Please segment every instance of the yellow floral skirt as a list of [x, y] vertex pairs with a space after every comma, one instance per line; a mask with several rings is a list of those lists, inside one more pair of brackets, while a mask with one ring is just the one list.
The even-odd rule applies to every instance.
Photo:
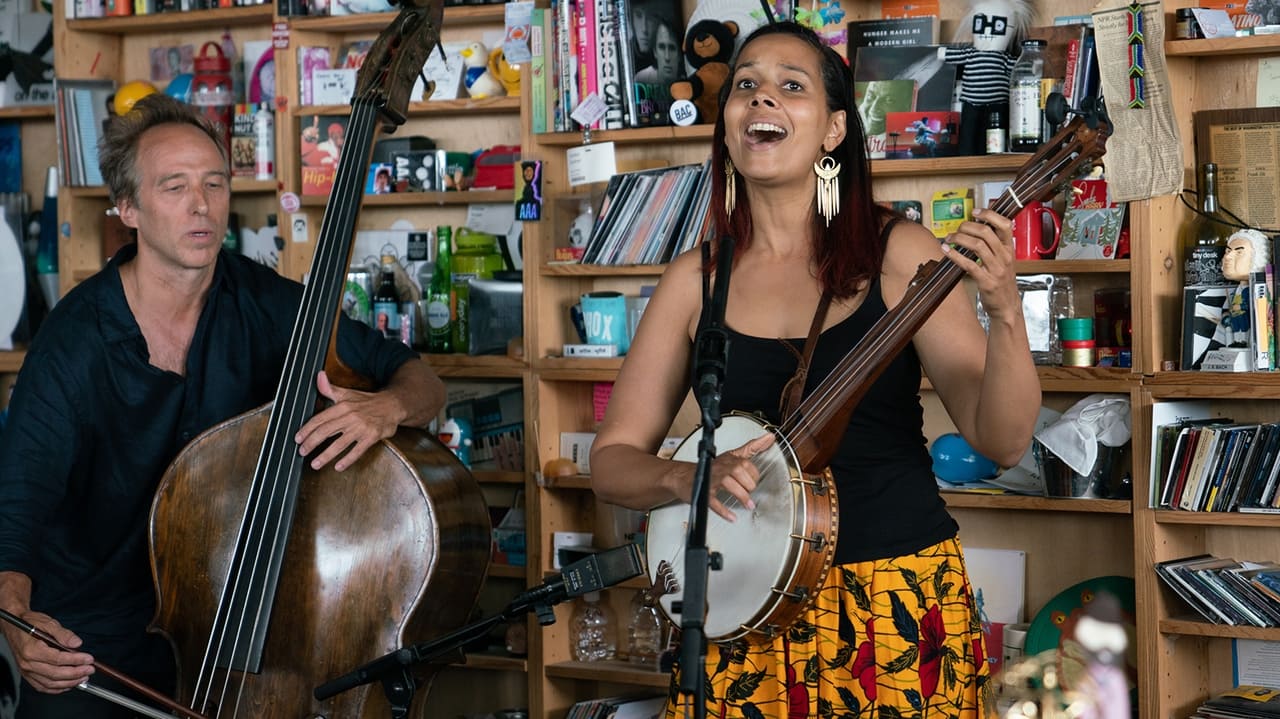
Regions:
[[[709, 646], [707, 659], [706, 706], [708, 719], [823, 719], [912, 717], [970, 719], [982, 717], [989, 671], [981, 626], [965, 570], [959, 542], [953, 538], [908, 556], [834, 566], [810, 610], [784, 634], [772, 640], [747, 639]], [[679, 693], [679, 667], [675, 670], [665, 716], [670, 719], [682, 718], [692, 697]]]

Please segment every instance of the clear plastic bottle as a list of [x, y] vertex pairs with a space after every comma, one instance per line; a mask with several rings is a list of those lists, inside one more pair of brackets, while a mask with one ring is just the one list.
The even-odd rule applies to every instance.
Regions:
[[253, 124], [255, 140], [255, 180], [273, 180], [275, 175], [274, 164], [275, 155], [274, 142], [274, 117], [267, 103], [262, 102], [253, 117]]
[[1045, 40], [1031, 39], [1023, 42], [1021, 53], [1011, 70], [1009, 100], [1009, 150], [1015, 152], [1033, 152], [1038, 148], [1041, 136], [1042, 114], [1041, 81], [1044, 71], [1044, 49], [1046, 45]]
[[662, 637], [662, 619], [648, 592], [640, 589], [633, 597], [631, 605], [631, 614], [627, 629], [627, 658], [630, 663], [656, 667], [659, 656], [663, 650]]
[[600, 592], [591, 592], [583, 595], [572, 616], [570, 631], [571, 648], [575, 659], [579, 661], [603, 661], [615, 658], [617, 652], [616, 623], [610, 608], [601, 602]]
[[1225, 251], [1227, 239], [1235, 230], [1219, 206], [1216, 185], [1216, 163], [1203, 163], [1199, 169], [1199, 210], [1182, 229], [1181, 242], [1183, 249], [1185, 286], [1222, 284], [1226, 281], [1222, 274], [1222, 261]]

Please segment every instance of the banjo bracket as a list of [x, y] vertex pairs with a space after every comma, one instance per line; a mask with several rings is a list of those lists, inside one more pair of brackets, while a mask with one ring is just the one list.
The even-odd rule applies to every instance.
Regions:
[[794, 534], [790, 535], [792, 539], [809, 544], [810, 551], [819, 552], [823, 551], [827, 545], [827, 540], [825, 535], [821, 532], [816, 532], [811, 536], [807, 537], [802, 535]]
[[816, 474], [803, 473], [800, 478], [793, 481], [806, 486], [813, 495], [818, 496], [824, 496], [832, 479], [829, 468], [820, 473]]

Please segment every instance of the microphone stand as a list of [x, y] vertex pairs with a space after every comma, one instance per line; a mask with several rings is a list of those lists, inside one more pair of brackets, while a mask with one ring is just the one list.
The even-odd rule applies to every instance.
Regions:
[[526, 592], [514, 600], [498, 614], [488, 617], [426, 642], [399, 648], [371, 661], [347, 674], [328, 681], [316, 688], [313, 694], [318, 701], [323, 701], [344, 691], [379, 680], [391, 707], [392, 719], [407, 719], [417, 686], [409, 668], [422, 663], [444, 664], [452, 662], [463, 656], [460, 650], [463, 645], [486, 634], [497, 623], [514, 619], [533, 610], [543, 626], [556, 622], [552, 605], [561, 600], [553, 597], [538, 596], [531, 592]]
[[709, 571], [721, 569], [722, 557], [717, 553], [711, 553], [706, 544], [706, 535], [711, 467], [716, 455], [714, 436], [716, 428], [721, 424], [720, 402], [727, 361], [728, 339], [724, 324], [725, 308], [735, 241], [729, 236], [721, 236], [714, 294], [708, 291], [708, 280], [704, 279], [704, 320], [698, 334], [695, 351], [695, 373], [698, 380], [696, 395], [701, 411], [702, 432], [698, 450], [685, 555], [685, 583], [681, 600], [673, 608], [681, 616], [681, 694], [693, 696], [695, 719], [704, 719], [706, 714], [704, 677], [707, 648], [705, 633], [706, 601]]

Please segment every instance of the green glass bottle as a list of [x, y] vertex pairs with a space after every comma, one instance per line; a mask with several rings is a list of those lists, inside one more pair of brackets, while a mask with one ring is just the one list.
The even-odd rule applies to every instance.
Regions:
[[434, 270], [428, 294], [427, 317], [427, 347], [429, 353], [450, 353], [452, 349], [452, 315], [453, 309], [451, 267], [451, 228], [447, 226], [439, 226], [436, 231], [437, 235], [437, 253]]

